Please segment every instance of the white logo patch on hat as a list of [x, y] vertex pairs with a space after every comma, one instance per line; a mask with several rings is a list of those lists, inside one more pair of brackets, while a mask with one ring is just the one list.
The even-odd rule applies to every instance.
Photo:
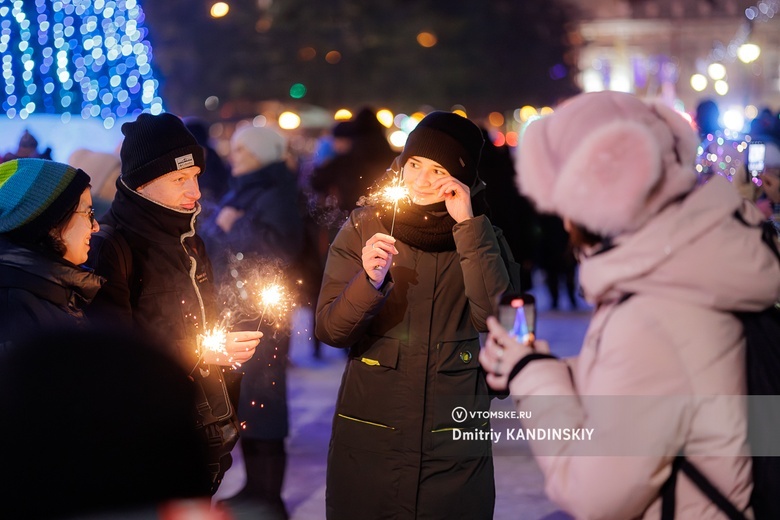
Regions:
[[175, 161], [177, 170], [181, 170], [195, 165], [194, 159], [192, 153], [186, 155], [175, 158]]

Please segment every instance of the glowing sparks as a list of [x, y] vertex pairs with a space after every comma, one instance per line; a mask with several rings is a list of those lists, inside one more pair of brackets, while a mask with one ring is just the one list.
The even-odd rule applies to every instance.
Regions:
[[284, 288], [277, 284], [272, 284], [265, 287], [260, 290], [260, 302], [263, 307], [275, 307], [281, 305], [284, 300]]
[[409, 191], [403, 184], [403, 167], [399, 172], [392, 171], [393, 175], [389, 176], [390, 181], [387, 185], [379, 187], [373, 190], [371, 196], [361, 198], [357, 205], [373, 205], [382, 204], [391, 205], [393, 210], [393, 217], [390, 232], [392, 237], [394, 228], [395, 218], [398, 208], [399, 202], [411, 202], [411, 196]]
[[215, 327], [202, 334], [198, 335], [198, 345], [201, 357], [208, 351], [214, 352], [219, 354], [228, 355], [225, 345], [226, 345], [227, 333], [226, 329], [222, 327]]
[[257, 307], [260, 311], [258, 331], [265, 320], [270, 325], [275, 325], [278, 329], [282, 321], [287, 318], [289, 313], [296, 305], [291, 294], [283, 284], [279, 282], [279, 277], [277, 274], [271, 283], [259, 283], [260, 287], [256, 293], [257, 303]]
[[410, 194], [408, 190], [405, 186], [393, 185], [384, 188], [380, 193], [380, 199], [385, 202], [396, 205], [401, 201], [406, 201], [410, 199]]

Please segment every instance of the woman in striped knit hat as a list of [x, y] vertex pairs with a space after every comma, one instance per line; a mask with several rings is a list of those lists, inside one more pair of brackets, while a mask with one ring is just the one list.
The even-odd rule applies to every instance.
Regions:
[[81, 170], [49, 160], [27, 158], [9, 161], [0, 165], [0, 344], [8, 348], [14, 342], [41, 330], [84, 325], [83, 307], [92, 299], [102, 284], [102, 278], [81, 267], [87, 259], [90, 236], [100, 228], [94, 217], [88, 175]]

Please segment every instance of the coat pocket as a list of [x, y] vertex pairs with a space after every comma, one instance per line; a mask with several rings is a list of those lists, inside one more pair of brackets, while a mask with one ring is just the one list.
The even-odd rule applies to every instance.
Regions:
[[487, 426], [483, 412], [489, 409], [490, 401], [484, 372], [479, 365], [479, 337], [460, 340], [439, 342], [436, 347], [437, 351], [437, 367], [435, 378], [433, 412], [434, 416], [433, 427], [434, 432], [466, 428], [483, 428]]
[[356, 345], [350, 353], [350, 358], [345, 371], [336, 409], [337, 413], [366, 422], [395, 427], [402, 421], [409, 397], [403, 393], [403, 376], [398, 369], [400, 343], [398, 339], [374, 336], [366, 338]]
[[334, 417], [333, 432], [328, 456], [326, 501], [328, 513], [326, 517], [334, 519], [392, 519], [401, 517], [399, 510], [399, 487], [404, 460], [400, 450], [401, 436], [399, 431], [389, 427], [338, 414]]
[[398, 361], [400, 346], [399, 340], [394, 338], [375, 336], [367, 336], [354, 347], [350, 353], [350, 357], [366, 365], [396, 369]]

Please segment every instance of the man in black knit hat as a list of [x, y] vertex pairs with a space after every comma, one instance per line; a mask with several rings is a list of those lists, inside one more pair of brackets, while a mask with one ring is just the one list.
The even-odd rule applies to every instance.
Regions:
[[116, 183], [117, 191], [110, 210], [100, 221], [102, 232], [92, 236], [89, 265], [107, 280], [88, 311], [96, 321], [132, 328], [165, 347], [166, 353], [179, 362], [195, 381], [202, 402], [198, 407], [197, 425], [209, 441], [211, 454], [210, 467], [215, 491], [230, 463], [230, 450], [237, 440], [237, 422], [232, 404], [227, 398], [226, 381], [238, 378], [228, 367], [251, 358], [262, 334], [258, 332], [227, 332], [224, 354], [205, 349], [198, 352], [198, 335], [217, 325], [218, 313], [211, 266], [202, 241], [195, 233], [196, 218], [200, 212], [198, 179], [205, 165], [203, 150], [178, 117], [164, 113], [159, 115], [141, 114], [136, 121], [124, 124], [121, 129], [125, 137], [121, 149], [121, 174]]

